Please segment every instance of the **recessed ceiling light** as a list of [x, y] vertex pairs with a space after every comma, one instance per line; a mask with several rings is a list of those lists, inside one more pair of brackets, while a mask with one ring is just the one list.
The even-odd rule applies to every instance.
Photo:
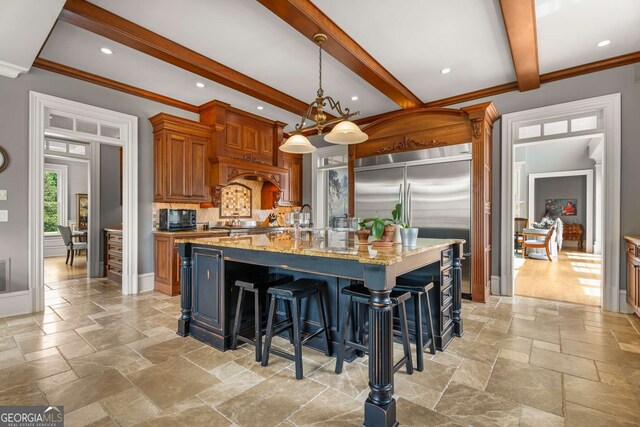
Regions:
[[101, 49], [100, 47], [100, 51], [105, 54], [109, 55], [113, 54], [113, 51], [110, 49], [106, 47], [102, 47]]
[[259, 110], [263, 110], [265, 108], [262, 106], [257, 106], [258, 111]]
[[357, 101], [359, 99], [358, 96], [352, 96], [351, 99], [353, 101]]
[[443, 68], [445, 69], [441, 69], [440, 72], [442, 74], [447, 74], [451, 72], [451, 69], [449, 68]]
[[196, 85], [199, 88], [204, 88], [205, 86], [205, 84], [201, 82], [197, 82]]
[[608, 45], [612, 42], [609, 40], [604, 40], [597, 43], [597, 47], [603, 47]]

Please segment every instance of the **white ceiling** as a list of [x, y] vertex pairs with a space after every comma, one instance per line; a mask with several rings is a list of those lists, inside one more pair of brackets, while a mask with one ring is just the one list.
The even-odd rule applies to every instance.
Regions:
[[[403, 0], [402, 2], [313, 0], [317, 6], [425, 103], [439, 99], [517, 80], [497, 0]], [[184, 0], [178, 3], [173, 0], [90, 0], [95, 4], [305, 102], [313, 100], [317, 87], [317, 46], [254, 0]], [[292, 124], [299, 120], [298, 116], [68, 24], [59, 21], [42, 53], [44, 58], [197, 105], [216, 99], [253, 113]], [[640, 50], [640, 0], [536, 0], [540, 68], [543, 73]], [[397, 105], [326, 53], [323, 58], [323, 84], [326, 94], [366, 116], [399, 109]], [[115, 51], [111, 56], [102, 55], [98, 49], [106, 45]], [[605, 39], [613, 40], [606, 48], [596, 48], [594, 44]], [[196, 81], [204, 81], [207, 86], [203, 90], [195, 87]], [[445, 67], [453, 71], [445, 75], [438, 72]], [[265, 110], [256, 110], [257, 105], [263, 105]], [[349, 100], [354, 95], [359, 97], [358, 101]]]
[[[540, 72], [545, 73], [583, 64], [640, 50], [640, 0], [536, 0], [537, 29], [538, 39]], [[595, 44], [604, 40], [611, 40], [611, 45], [599, 48]]]
[[2, 0], [0, 4], [0, 75], [5, 75], [11, 77], [16, 77], [18, 73], [25, 72], [29, 70], [38, 53], [55, 22], [66, 0], [49, 0], [45, 1], [37, 0]]

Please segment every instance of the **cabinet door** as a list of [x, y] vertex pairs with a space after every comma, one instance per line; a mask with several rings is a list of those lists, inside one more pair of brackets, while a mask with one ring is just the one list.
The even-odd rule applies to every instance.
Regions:
[[273, 155], [273, 136], [272, 132], [263, 132], [265, 131], [261, 132], [260, 145], [260, 153], [263, 154], [271, 156]]
[[194, 202], [201, 201], [210, 201], [207, 183], [207, 140], [196, 138], [190, 138], [190, 176], [188, 177], [190, 184], [190, 190], [189, 195]]
[[302, 178], [302, 156], [298, 155], [283, 155], [283, 168], [288, 170], [287, 182], [283, 184], [283, 192], [282, 197], [283, 201], [287, 202], [293, 205], [300, 205], [302, 200], [302, 186], [301, 182]]
[[167, 159], [165, 172], [167, 177], [166, 182], [166, 195], [167, 199], [184, 199], [187, 195], [186, 182], [185, 178], [188, 174], [187, 169], [191, 167], [187, 163], [186, 155], [188, 151], [189, 142], [187, 137], [179, 134], [167, 133]]
[[259, 149], [260, 133], [257, 129], [246, 125], [242, 127], [242, 148], [244, 152], [259, 153]]
[[634, 265], [634, 263], [632, 259], [627, 258], [627, 301], [633, 308], [637, 307], [638, 289], [638, 273], [639, 267]]
[[154, 137], [154, 201], [163, 201], [165, 196], [165, 156], [166, 154], [164, 136], [163, 134], [156, 134]]
[[227, 121], [226, 126], [226, 139], [225, 144], [226, 148], [235, 149], [242, 149], [241, 138], [241, 125]]
[[154, 241], [155, 239], [155, 280], [164, 284], [168, 284], [171, 276], [171, 261], [170, 257], [172, 253], [171, 244], [171, 237], [156, 235]]
[[224, 302], [225, 292], [223, 272], [223, 260], [221, 251], [209, 248], [194, 247], [192, 251], [192, 271], [193, 297], [192, 317], [194, 322], [201, 326], [218, 333], [223, 333], [225, 324], [224, 319], [225, 315]]

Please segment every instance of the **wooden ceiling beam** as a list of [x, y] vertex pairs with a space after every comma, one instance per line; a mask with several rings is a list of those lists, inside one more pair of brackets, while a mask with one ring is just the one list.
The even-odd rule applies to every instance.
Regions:
[[422, 101], [407, 88], [316, 6], [308, 0], [259, 0], [257, 1], [309, 39], [313, 40], [313, 36], [319, 32], [328, 35], [328, 40], [323, 43], [323, 49], [356, 74], [399, 105], [403, 109], [421, 106]]
[[71, 77], [129, 94], [144, 98], [195, 113], [199, 113], [199, 107], [191, 104], [136, 87], [90, 73], [42, 58], [37, 57], [32, 66]]
[[508, 39], [519, 88], [520, 91], [527, 91], [540, 87], [540, 80], [538, 54], [535, 8], [535, 0], [500, 0], [500, 5]]
[[124, 45], [238, 91], [295, 114], [303, 115], [308, 108], [308, 104], [200, 54], [106, 10], [84, 0], [67, 0], [59, 19]]

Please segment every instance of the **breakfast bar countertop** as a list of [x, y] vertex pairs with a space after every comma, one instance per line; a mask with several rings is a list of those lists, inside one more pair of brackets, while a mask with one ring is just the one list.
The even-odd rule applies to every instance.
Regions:
[[287, 234], [272, 236], [263, 234], [258, 235], [202, 238], [177, 238], [175, 243], [192, 243], [202, 245], [288, 254], [350, 260], [357, 261], [364, 264], [391, 265], [400, 262], [403, 258], [439, 248], [444, 248], [464, 241], [452, 239], [419, 238], [416, 247], [409, 248], [395, 243], [392, 248], [378, 249], [372, 248], [371, 244], [359, 244], [345, 239], [345, 233], [336, 232], [327, 235], [327, 238], [320, 240], [309, 235], [304, 241], [295, 241]]

